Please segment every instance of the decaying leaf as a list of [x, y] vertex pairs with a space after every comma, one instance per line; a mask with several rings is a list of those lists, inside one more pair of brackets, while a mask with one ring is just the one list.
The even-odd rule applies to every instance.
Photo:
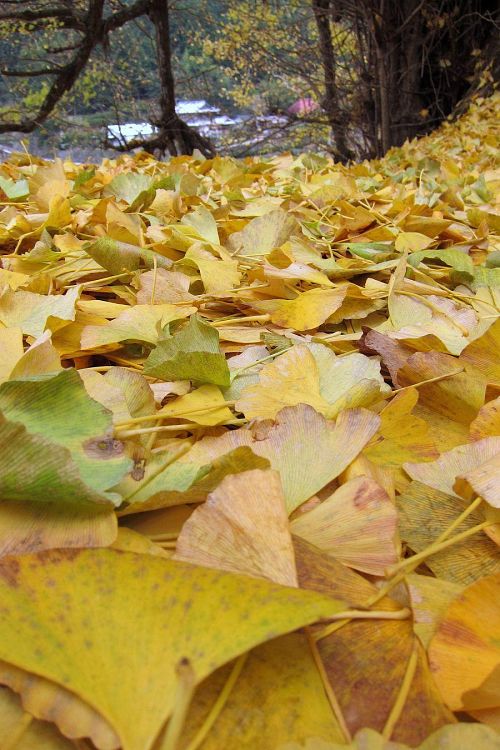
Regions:
[[331, 495], [310, 511], [302, 514], [292, 521], [291, 526], [293, 533], [305, 539], [320, 549], [330, 553], [338, 560], [351, 567], [375, 575], [383, 575], [387, 567], [395, 563], [398, 559], [399, 546], [397, 538], [397, 510], [383, 488], [371, 479], [361, 475], [345, 483]]
[[498, 709], [500, 705], [500, 649], [498, 641], [498, 628], [500, 621], [500, 611], [498, 591], [500, 584], [500, 574], [497, 573], [483, 578], [470, 585], [455, 598], [447, 608], [429, 645], [429, 653], [430, 663], [437, 683], [445, 701], [454, 710], [467, 710]]

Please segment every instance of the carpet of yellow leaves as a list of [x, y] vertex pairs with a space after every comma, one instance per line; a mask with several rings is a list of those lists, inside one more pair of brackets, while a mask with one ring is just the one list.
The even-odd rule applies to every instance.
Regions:
[[382, 160], [343, 167], [315, 154], [258, 159], [179, 157], [162, 163], [141, 152], [91, 166], [15, 153], [0, 168], [0, 745], [3, 750], [246, 750], [500, 749], [500, 238], [498, 128], [500, 95], [476, 101], [462, 118], [387, 154]]

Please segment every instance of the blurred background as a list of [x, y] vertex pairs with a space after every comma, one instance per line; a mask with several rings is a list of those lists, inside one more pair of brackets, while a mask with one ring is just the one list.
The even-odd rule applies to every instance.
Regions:
[[309, 150], [333, 155], [339, 161], [377, 157], [405, 140], [432, 130], [439, 122], [464, 110], [474, 93], [490, 94], [499, 75], [497, 2], [484, 0], [157, 0], [1, 0], [0, 5], [0, 157], [20, 148], [21, 140], [31, 152], [45, 156], [66, 155], [80, 162], [142, 147], [159, 156], [190, 153], [197, 149], [207, 156], [216, 153], [238, 156]]

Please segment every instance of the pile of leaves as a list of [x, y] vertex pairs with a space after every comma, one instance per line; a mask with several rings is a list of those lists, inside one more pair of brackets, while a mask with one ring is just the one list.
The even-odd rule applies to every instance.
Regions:
[[500, 363], [500, 270], [497, 139], [499, 96], [476, 103], [462, 119], [375, 162], [344, 167], [312, 154], [266, 160], [182, 157], [162, 163], [143, 153], [91, 166], [16, 154], [0, 167], [0, 556], [0, 746], [5, 750], [198, 750], [338, 750], [344, 747], [377, 750], [500, 747]]

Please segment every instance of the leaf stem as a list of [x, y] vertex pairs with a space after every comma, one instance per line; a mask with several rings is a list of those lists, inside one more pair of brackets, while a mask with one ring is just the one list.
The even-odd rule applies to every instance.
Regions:
[[242, 670], [249, 654], [247, 653], [241, 655], [237, 658], [227, 679], [223, 687], [216, 700], [195, 736], [184, 750], [197, 750], [204, 740], [216, 721], [226, 704]]
[[388, 394], [389, 397], [413, 387], [417, 388], [421, 386], [447, 379], [452, 377], [463, 372], [465, 368], [461, 367], [461, 368], [451, 372], [428, 379], [412, 384], [392, 390], [392, 393]]
[[178, 681], [173, 710], [169, 720], [163, 740], [160, 746], [159, 750], [176, 750], [181, 736], [184, 725], [194, 692], [196, 686], [194, 673], [191, 664], [188, 659], [182, 659], [177, 668]]
[[411, 610], [407, 607], [394, 611], [388, 610], [348, 610], [338, 613], [329, 619], [333, 621], [333, 624], [327, 626], [313, 636], [315, 641], [319, 641], [340, 629], [341, 626], [348, 621], [359, 619], [401, 620], [409, 619], [411, 616]]
[[270, 314], [264, 314], [262, 315], [258, 315], [241, 317], [223, 320], [217, 321], [212, 321], [212, 326], [217, 327], [228, 326], [234, 324], [254, 322], [266, 322], [270, 320]]
[[[84, 282], [79, 285], [82, 287], [88, 287], [94, 285], [102, 285], [103, 281], [107, 283], [111, 281], [117, 280], [126, 276], [134, 275], [132, 271], [124, 272], [110, 276], [92, 280], [87, 282]], [[95, 272], [98, 273], [97, 269]]]
[[[150, 434], [162, 432], [171, 432], [187, 430], [192, 431], [196, 429], [202, 429], [208, 426], [206, 425], [202, 425], [195, 422], [189, 422], [173, 425], [162, 425], [151, 427], [141, 428], [129, 430], [117, 431], [115, 434], [118, 439], [122, 439], [132, 437], [139, 435]], [[221, 426], [226, 425], [240, 425], [246, 423], [247, 419], [234, 419], [221, 422]]]
[[234, 377], [238, 377], [242, 372], [252, 368], [256, 366], [266, 362], [280, 355], [289, 350], [292, 346], [286, 348], [270, 354], [262, 358], [241, 367], [232, 369], [231, 372], [235, 373]]
[[470, 528], [453, 537], [441, 542], [435, 542], [419, 553], [398, 563], [398, 564], [387, 569], [386, 574], [391, 577], [409, 566], [413, 566], [430, 556], [435, 554], [464, 539], [483, 530], [488, 526], [495, 525], [490, 521], [485, 521]]
[[476, 497], [464, 510], [438, 537], [435, 541], [435, 545], [442, 542], [449, 537], [452, 532], [475, 510], [480, 506], [483, 501], [482, 497]]
[[385, 740], [389, 741], [406, 703], [416, 670], [418, 661], [418, 642], [414, 637], [412, 650], [408, 661], [403, 679], [395, 702], [391, 710], [383, 730], [382, 735]]
[[14, 749], [33, 720], [33, 715], [27, 712], [23, 712], [15, 728], [13, 733], [7, 741], [2, 747], [2, 750], [14, 750]]
[[115, 424], [115, 428], [119, 429], [119, 428], [134, 424], [165, 419], [170, 419], [179, 416], [183, 417], [190, 414], [196, 414], [203, 412], [210, 411], [232, 406], [236, 404], [235, 399], [218, 403], [200, 407], [184, 410], [178, 415], [173, 415], [165, 412], [159, 411], [152, 414], [135, 417], [129, 419]]
[[346, 743], [352, 743], [352, 736], [346, 722], [334, 691], [330, 682], [324, 665], [316, 643], [312, 635], [310, 628], [306, 627], [305, 629], [314, 661], [322, 681], [324, 689], [333, 712]]
[[[366, 602], [367, 607], [373, 606], [386, 596], [394, 588], [400, 583], [404, 581], [406, 576], [415, 568], [419, 566], [420, 560], [415, 561], [415, 556], [407, 559], [408, 565], [400, 572], [393, 577], [382, 586], [377, 593]], [[433, 548], [446, 540], [452, 531], [460, 525], [482, 502], [482, 498], [476, 498], [439, 536], [432, 545], [422, 552], [429, 554], [433, 554], [433, 552], [428, 552], [431, 547]], [[316, 634], [316, 640], [319, 640], [337, 631], [352, 621], [352, 617], [332, 624], [323, 629]], [[460, 541], [458, 534], [453, 540]]]

